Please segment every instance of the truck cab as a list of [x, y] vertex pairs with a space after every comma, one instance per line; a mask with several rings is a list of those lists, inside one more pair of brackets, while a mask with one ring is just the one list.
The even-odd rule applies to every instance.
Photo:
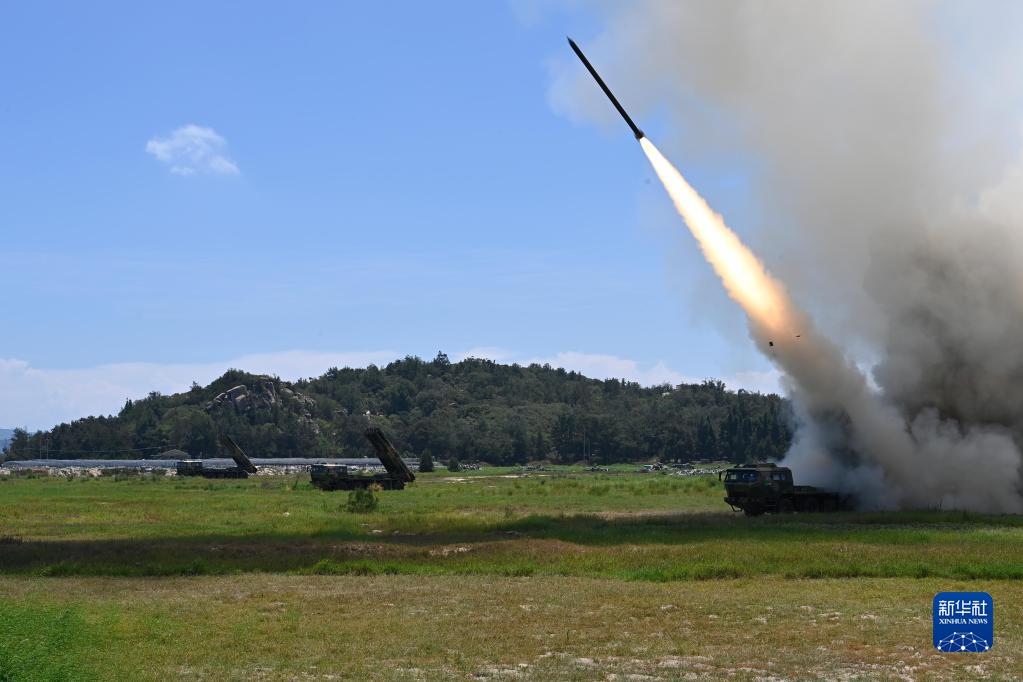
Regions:
[[766, 512], [792, 511], [786, 507], [785, 502], [794, 491], [792, 472], [786, 467], [780, 467], [773, 463], [756, 463], [728, 469], [723, 472], [723, 477], [726, 493], [724, 501], [735, 509], [741, 509], [748, 515], [756, 515]]
[[742, 511], [748, 516], [755, 516], [766, 513], [778, 513], [832, 511], [852, 508], [855, 502], [851, 497], [834, 492], [807, 486], [794, 485], [792, 471], [786, 467], [780, 467], [773, 463], [755, 463], [730, 468], [718, 474], [724, 483], [726, 494], [724, 501], [732, 507], [733, 511]]

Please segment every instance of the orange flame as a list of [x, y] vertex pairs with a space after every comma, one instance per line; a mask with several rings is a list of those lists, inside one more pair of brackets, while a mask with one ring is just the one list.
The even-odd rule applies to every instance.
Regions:
[[803, 315], [792, 306], [783, 285], [769, 274], [762, 263], [689, 184], [676, 169], [646, 137], [639, 142], [680, 214], [699, 244], [704, 255], [721, 279], [729, 296], [740, 304], [750, 317], [756, 339], [762, 346], [771, 338], [798, 333], [806, 327]]

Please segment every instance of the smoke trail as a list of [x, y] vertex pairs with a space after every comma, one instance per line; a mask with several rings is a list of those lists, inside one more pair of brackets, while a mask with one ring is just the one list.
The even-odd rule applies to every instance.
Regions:
[[[1023, 512], [1023, 499], [1019, 496], [1018, 452], [1009, 434], [994, 428], [975, 428], [963, 431], [956, 422], [942, 421], [935, 411], [923, 411], [909, 424], [898, 411], [870, 389], [864, 376], [833, 342], [816, 332], [808, 315], [796, 306], [781, 283], [768, 273], [766, 268], [646, 137], [639, 141], [660, 180], [730, 296], [746, 311], [753, 340], [784, 371], [796, 405], [813, 407], [788, 459], [794, 469], [823, 483], [856, 493], [864, 506], [970, 508], [1003, 512]], [[978, 456], [995, 465], [977, 468]]]
[[[800, 480], [852, 489], [868, 504], [1019, 512], [1023, 432], [1023, 201], [1023, 158], [1020, 154], [1020, 124], [1023, 119], [1023, 52], [1017, 30], [1023, 15], [1020, 3], [987, 2], [980, 11], [955, 0], [824, 2], [816, 0], [717, 0], [713, 2], [636, 0], [598, 5], [606, 25], [587, 45], [634, 116], [658, 112], [678, 135], [666, 142], [696, 164], [737, 154], [753, 181], [744, 200], [760, 203], [756, 215], [784, 218], [784, 231], [752, 219], [749, 232], [767, 238], [755, 245], [773, 272], [772, 277], [732, 233], [706, 227], [722, 223], [665, 161], [659, 171], [698, 239], [728, 291], [747, 310], [750, 333], [759, 349], [780, 367], [797, 416], [795, 443], [785, 459]], [[571, 117], [599, 120], [615, 116], [585, 73], [566, 57], [566, 69], [553, 68], [552, 106]], [[793, 304], [781, 282], [796, 293], [822, 334], [811, 327], [809, 314]], [[872, 365], [870, 383], [849, 356]]]

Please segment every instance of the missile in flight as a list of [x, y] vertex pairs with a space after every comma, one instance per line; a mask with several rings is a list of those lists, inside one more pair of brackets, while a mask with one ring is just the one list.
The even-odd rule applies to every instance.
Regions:
[[579, 58], [592, 76], [631, 129], [637, 140], [643, 138], [644, 134], [635, 124], [592, 65], [575, 42], [569, 37], [568, 42], [575, 53]]

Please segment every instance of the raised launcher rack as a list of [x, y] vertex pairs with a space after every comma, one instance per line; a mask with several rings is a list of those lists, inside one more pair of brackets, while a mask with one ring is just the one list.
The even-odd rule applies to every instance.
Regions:
[[220, 441], [237, 465], [233, 467], [206, 467], [202, 459], [181, 460], [177, 462], [176, 471], [178, 476], [200, 476], [206, 478], [246, 478], [251, 474], [256, 474], [256, 468], [244, 452], [230, 436], [222, 435]]
[[345, 465], [333, 464], [313, 464], [310, 469], [311, 483], [322, 490], [351, 490], [367, 488], [375, 484], [386, 490], [403, 490], [406, 484], [415, 481], [415, 475], [398, 454], [379, 428], [371, 427], [363, 433], [376, 450], [378, 456], [387, 473], [366, 474]]

